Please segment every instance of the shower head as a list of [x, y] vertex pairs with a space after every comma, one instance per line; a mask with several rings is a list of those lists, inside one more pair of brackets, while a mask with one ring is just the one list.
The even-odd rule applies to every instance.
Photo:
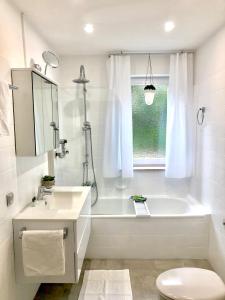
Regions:
[[83, 84], [90, 82], [88, 81], [90, 80], [86, 79], [85, 74], [85, 69], [83, 65], [81, 65], [80, 68], [80, 77], [78, 79], [74, 79], [73, 81], [74, 83]]

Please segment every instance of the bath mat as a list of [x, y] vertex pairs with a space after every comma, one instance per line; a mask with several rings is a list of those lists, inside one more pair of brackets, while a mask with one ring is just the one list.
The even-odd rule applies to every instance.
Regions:
[[79, 297], [79, 300], [133, 300], [130, 279], [129, 270], [125, 270], [91, 270], [85, 271], [83, 282]]

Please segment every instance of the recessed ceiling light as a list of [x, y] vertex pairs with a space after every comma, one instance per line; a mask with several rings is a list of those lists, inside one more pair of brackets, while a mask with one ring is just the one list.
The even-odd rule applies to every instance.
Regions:
[[164, 26], [164, 30], [167, 32], [168, 32], [172, 31], [175, 27], [175, 25], [173, 21], [169, 21], [165, 22]]
[[94, 27], [93, 24], [86, 24], [84, 27], [84, 31], [87, 33], [92, 33], [94, 31]]

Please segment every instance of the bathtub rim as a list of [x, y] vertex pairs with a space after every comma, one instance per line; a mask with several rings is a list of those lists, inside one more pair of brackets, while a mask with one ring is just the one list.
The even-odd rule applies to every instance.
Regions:
[[109, 215], [105, 214], [100, 215], [96, 214], [91, 215], [91, 218], [96, 219], [135, 219], [139, 220], [154, 219], [181, 219], [186, 218], [184, 219], [191, 218], [203, 218], [207, 217], [211, 215], [210, 213], [203, 213], [201, 214], [189, 214], [173, 215], [153, 215], [141, 217], [134, 215], [125, 215], [127, 214], [121, 215]]
[[[175, 218], [197, 218], [201, 217], [203, 218], [211, 215], [211, 213], [208, 208], [204, 206], [197, 200], [190, 195], [188, 195], [184, 198], [180, 197], [164, 195], [142, 195], [145, 197], [149, 198], [170, 199], [177, 200], [185, 203], [189, 205], [190, 208], [198, 207], [201, 208], [199, 212], [195, 212], [191, 210], [190, 212], [183, 214], [155, 214], [147, 216], [138, 216], [134, 214], [92, 214], [91, 212], [91, 218], [108, 218], [115, 219], [122, 218], [129, 219], [133, 218], [138, 219], [145, 219], [149, 218], [153, 219], [160, 218], [164, 218], [168, 219]], [[116, 196], [112, 197], [102, 197], [98, 200], [106, 199], [111, 200], [116, 198], [114, 197]], [[117, 199], [126, 200], [130, 200], [126, 197], [122, 197], [118, 198], [115, 199]]]

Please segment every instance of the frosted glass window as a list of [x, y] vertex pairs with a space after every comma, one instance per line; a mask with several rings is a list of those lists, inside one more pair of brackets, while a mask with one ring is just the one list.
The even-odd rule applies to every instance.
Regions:
[[157, 164], [161, 165], [165, 163], [166, 134], [167, 103], [167, 86], [164, 82], [164, 84], [155, 84], [156, 88], [156, 92], [153, 104], [149, 106], [145, 104], [144, 95], [144, 84], [132, 84], [132, 98], [133, 120], [133, 139], [134, 163], [146, 165], [146, 164], [153, 165]]

